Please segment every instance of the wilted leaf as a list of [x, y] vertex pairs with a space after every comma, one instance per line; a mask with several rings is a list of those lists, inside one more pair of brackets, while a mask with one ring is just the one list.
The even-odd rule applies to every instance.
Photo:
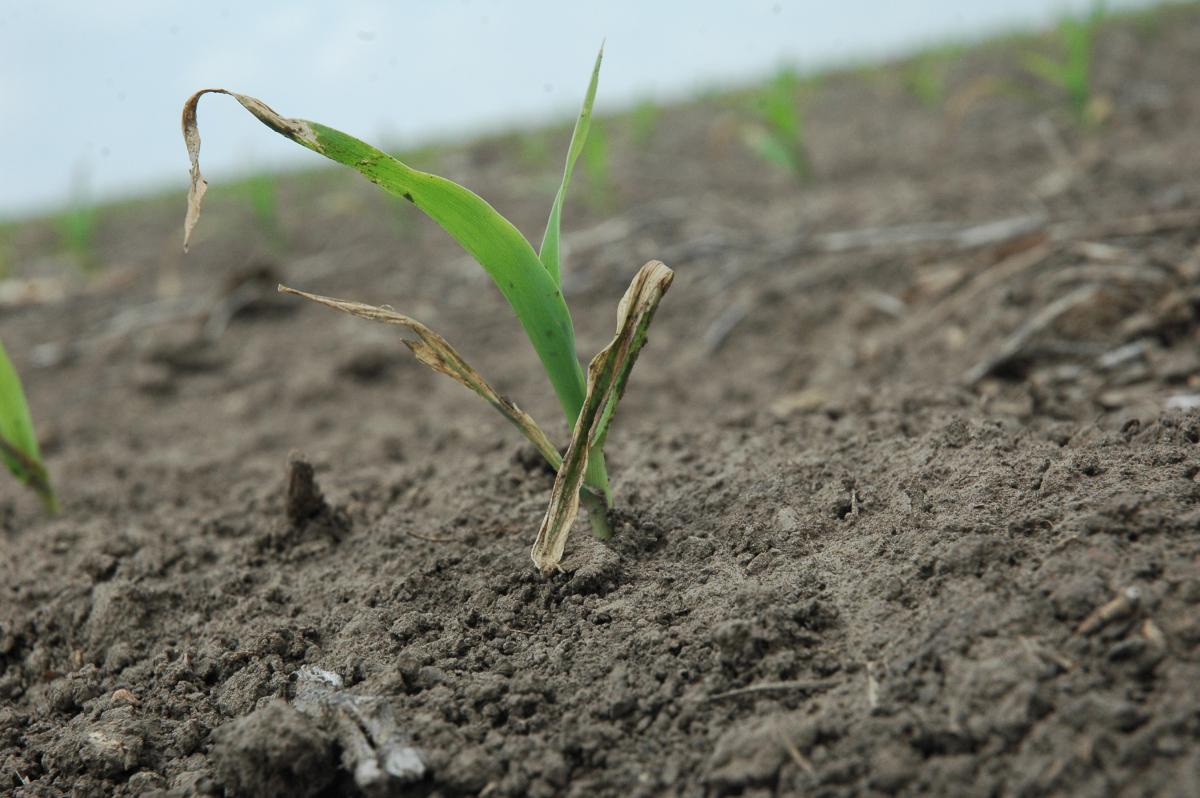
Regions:
[[616, 407], [623, 393], [635, 361], [646, 341], [648, 329], [658, 305], [673, 279], [673, 272], [659, 261], [649, 261], [637, 274], [619, 305], [617, 332], [612, 342], [591, 361], [588, 370], [588, 390], [568, 449], [555, 481], [549, 506], [531, 552], [533, 562], [544, 574], [555, 570], [562, 558], [566, 540], [579, 509], [579, 492], [583, 485], [589, 451], [594, 447], [600, 450]]
[[405, 198], [440, 225], [483, 266], [513, 308], [543, 364], [568, 419], [572, 424], [582, 403], [586, 385], [576, 352], [573, 324], [559, 287], [525, 237], [507, 220], [478, 195], [446, 179], [414, 169], [359, 139], [312, 121], [284, 118], [258, 99], [221, 89], [205, 89], [188, 98], [182, 114], [183, 132], [191, 164], [191, 183], [185, 227], [185, 249], [198, 219], [206, 185], [199, 166], [200, 138], [197, 125], [197, 102], [206, 93], [229, 94], [266, 126], [314, 152], [353, 168], [391, 194]]
[[472, 367], [465, 361], [443, 337], [416, 320], [386, 308], [314, 294], [279, 285], [279, 292], [295, 295], [364, 319], [402, 326], [416, 334], [420, 341], [404, 340], [404, 344], [412, 351], [418, 360], [436, 371], [451, 377], [483, 398], [518, 428], [556, 470], [561, 466], [562, 458], [545, 434], [532, 418], [514, 403], [501, 395]]

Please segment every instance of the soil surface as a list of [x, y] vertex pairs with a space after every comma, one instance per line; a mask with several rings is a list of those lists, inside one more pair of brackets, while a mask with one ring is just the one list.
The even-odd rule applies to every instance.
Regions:
[[[0, 331], [24, 376], [64, 511], [51, 520], [13, 480], [0, 481], [0, 793], [24, 796], [657, 795], [1200, 795], [1200, 97], [1200, 15], [1193, 7], [1108, 25], [1096, 45], [1097, 126], [1075, 125], [1061, 96], [1020, 72], [1020, 51], [1048, 41], [987, 46], [946, 66], [944, 111], [928, 108], [906, 86], [907, 64], [826, 77], [806, 110], [814, 177], [803, 185], [748, 153], [741, 140], [747, 95], [662, 110], [655, 122], [608, 119], [609, 184], [580, 172], [567, 212], [566, 290], [586, 358], [611, 337], [618, 299], [641, 263], [658, 257], [677, 271], [608, 441], [618, 537], [602, 546], [578, 523], [561, 575], [541, 578], [528, 556], [553, 480], [530, 446], [473, 394], [416, 363], [389, 329], [274, 294], [275, 283], [394, 307], [431, 325], [564, 444], [567, 431], [536, 359], [496, 289], [439, 228], [349, 172], [320, 171], [281, 180], [275, 222], [254, 215], [245, 194], [216, 180], [189, 256], [181, 255], [182, 197], [102, 208], [89, 276], [81, 278], [46, 222], [12, 231]], [[412, 156], [415, 164], [469, 184], [538, 240], [569, 131], [509, 135]]]

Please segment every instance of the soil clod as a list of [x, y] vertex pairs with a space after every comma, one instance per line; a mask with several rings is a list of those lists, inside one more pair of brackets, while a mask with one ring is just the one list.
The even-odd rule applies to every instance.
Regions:
[[316, 481], [314, 467], [300, 452], [294, 452], [289, 456], [286, 495], [286, 518], [292, 526], [300, 526], [319, 515], [329, 512], [329, 508]]

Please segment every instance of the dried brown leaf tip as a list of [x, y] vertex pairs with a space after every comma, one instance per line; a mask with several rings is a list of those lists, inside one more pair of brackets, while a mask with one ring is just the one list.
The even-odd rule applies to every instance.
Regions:
[[219, 88], [212, 88], [199, 90], [185, 101], [182, 113], [182, 130], [190, 162], [190, 184], [184, 234], [184, 251], [188, 250], [192, 233], [199, 219], [203, 197], [207, 189], [207, 182], [200, 171], [199, 158], [201, 141], [198, 126], [197, 111], [200, 98], [209, 93], [225, 94], [234, 97], [239, 103], [264, 124], [282, 135], [312, 149], [317, 149], [317, 141], [309, 123], [303, 120], [285, 118], [256, 98]]
[[649, 261], [638, 273], [619, 304], [617, 333], [608, 346], [593, 358], [588, 369], [588, 391], [569, 446], [557, 476], [549, 505], [531, 552], [534, 564], [545, 574], [558, 570], [570, 529], [578, 513], [589, 451], [595, 446], [603, 444], [609, 425], [636, 359], [647, 339], [648, 327], [663, 296], [673, 280], [674, 272], [659, 261]]
[[417, 360], [434, 370], [452, 378], [484, 399], [513, 424], [538, 450], [555, 470], [561, 465], [561, 457], [545, 433], [528, 414], [506, 397], [502, 396], [480, 373], [466, 362], [446, 339], [420, 322], [388, 308], [318, 295], [279, 285], [278, 290], [283, 293], [299, 296], [320, 304], [361, 318], [404, 327], [417, 335], [418, 341], [405, 340], [404, 344], [412, 351]]

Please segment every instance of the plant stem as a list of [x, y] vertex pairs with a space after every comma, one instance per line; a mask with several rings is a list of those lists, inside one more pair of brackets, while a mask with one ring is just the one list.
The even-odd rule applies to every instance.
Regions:
[[602, 448], [594, 447], [590, 452], [585, 478], [585, 482], [594, 489], [585, 488], [581, 493], [581, 500], [587, 510], [593, 534], [597, 539], [606, 540], [613, 536], [613, 531], [607, 520], [607, 512], [612, 503], [612, 493], [608, 481]]
[[585, 488], [581, 493], [581, 502], [586, 508], [594, 537], [600, 540], [607, 540], [612, 538], [614, 533], [608, 521], [608, 506], [604, 499]]

